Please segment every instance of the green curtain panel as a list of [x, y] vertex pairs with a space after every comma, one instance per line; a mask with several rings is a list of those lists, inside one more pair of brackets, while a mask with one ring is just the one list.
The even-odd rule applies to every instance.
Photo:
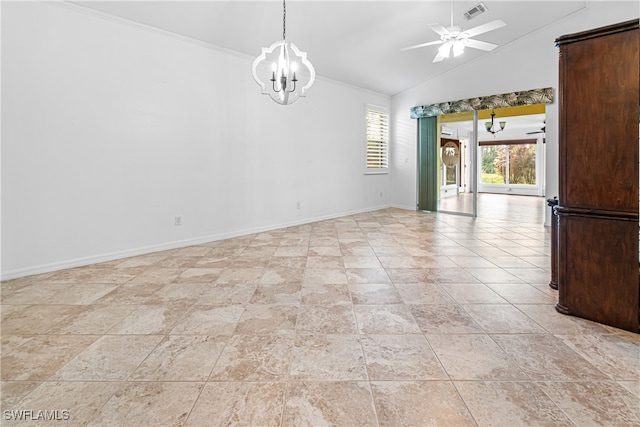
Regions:
[[421, 106], [413, 107], [410, 109], [411, 118], [418, 119], [437, 116], [440, 115], [480, 110], [519, 106], [537, 104], [548, 104], [553, 103], [554, 96], [553, 92], [553, 88], [543, 88], [518, 92], [513, 92], [505, 94], [488, 96]]
[[437, 116], [421, 118], [418, 121], [418, 151], [419, 153], [418, 210], [437, 211], [438, 197], [438, 131]]

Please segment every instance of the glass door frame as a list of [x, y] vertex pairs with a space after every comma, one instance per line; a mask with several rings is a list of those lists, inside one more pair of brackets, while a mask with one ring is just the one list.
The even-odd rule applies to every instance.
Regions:
[[[473, 124], [473, 129], [471, 133], [471, 138], [469, 142], [470, 147], [469, 147], [468, 151], [470, 155], [467, 162], [470, 169], [469, 173], [470, 189], [472, 196], [472, 213], [437, 209], [437, 212], [454, 215], [465, 216], [475, 218], [477, 217], [478, 203], [477, 198], [478, 194], [477, 190], [478, 184], [478, 143], [477, 139], [478, 131], [478, 110], [473, 110], [472, 122]], [[462, 173], [462, 171], [458, 171], [458, 175]]]

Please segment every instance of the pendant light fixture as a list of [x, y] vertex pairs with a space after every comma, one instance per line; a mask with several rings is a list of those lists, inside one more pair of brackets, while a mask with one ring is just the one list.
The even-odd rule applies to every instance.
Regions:
[[500, 121], [499, 124], [500, 129], [496, 129], [494, 123], [495, 111], [492, 111], [491, 116], [491, 122], [485, 122], [485, 126], [486, 130], [495, 136], [495, 134], [499, 132], [504, 130], [506, 123], [505, 121]]
[[274, 43], [268, 48], [262, 48], [262, 53], [253, 62], [252, 71], [254, 79], [261, 87], [262, 93], [270, 96], [273, 101], [283, 105], [291, 104], [306, 95], [307, 90], [311, 87], [315, 79], [315, 71], [312, 65], [307, 59], [307, 53], [298, 49], [293, 43], [286, 41], [286, 0], [283, 0], [283, 39]]

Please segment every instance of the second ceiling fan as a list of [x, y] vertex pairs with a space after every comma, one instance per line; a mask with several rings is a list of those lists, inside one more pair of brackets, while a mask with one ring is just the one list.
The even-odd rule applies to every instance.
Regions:
[[433, 62], [439, 62], [449, 57], [452, 50], [454, 56], [458, 56], [463, 53], [465, 47], [469, 47], [486, 51], [490, 51], [496, 48], [496, 44], [476, 40], [471, 38], [478, 35], [506, 26], [506, 23], [500, 19], [465, 30], [462, 27], [453, 25], [453, 5], [451, 11], [451, 26], [446, 28], [439, 24], [431, 24], [428, 26], [440, 36], [440, 40], [428, 42], [406, 47], [400, 50], [404, 51], [434, 45], [442, 45], [438, 50]]

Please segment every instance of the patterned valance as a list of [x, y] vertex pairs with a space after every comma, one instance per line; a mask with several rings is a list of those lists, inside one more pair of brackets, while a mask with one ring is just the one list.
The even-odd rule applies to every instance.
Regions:
[[553, 102], [553, 88], [544, 88], [517, 92], [513, 92], [505, 94], [488, 96], [441, 103], [414, 107], [411, 108], [411, 119], [431, 117], [439, 115], [466, 112], [476, 110], [483, 110], [537, 104], [549, 104]]

